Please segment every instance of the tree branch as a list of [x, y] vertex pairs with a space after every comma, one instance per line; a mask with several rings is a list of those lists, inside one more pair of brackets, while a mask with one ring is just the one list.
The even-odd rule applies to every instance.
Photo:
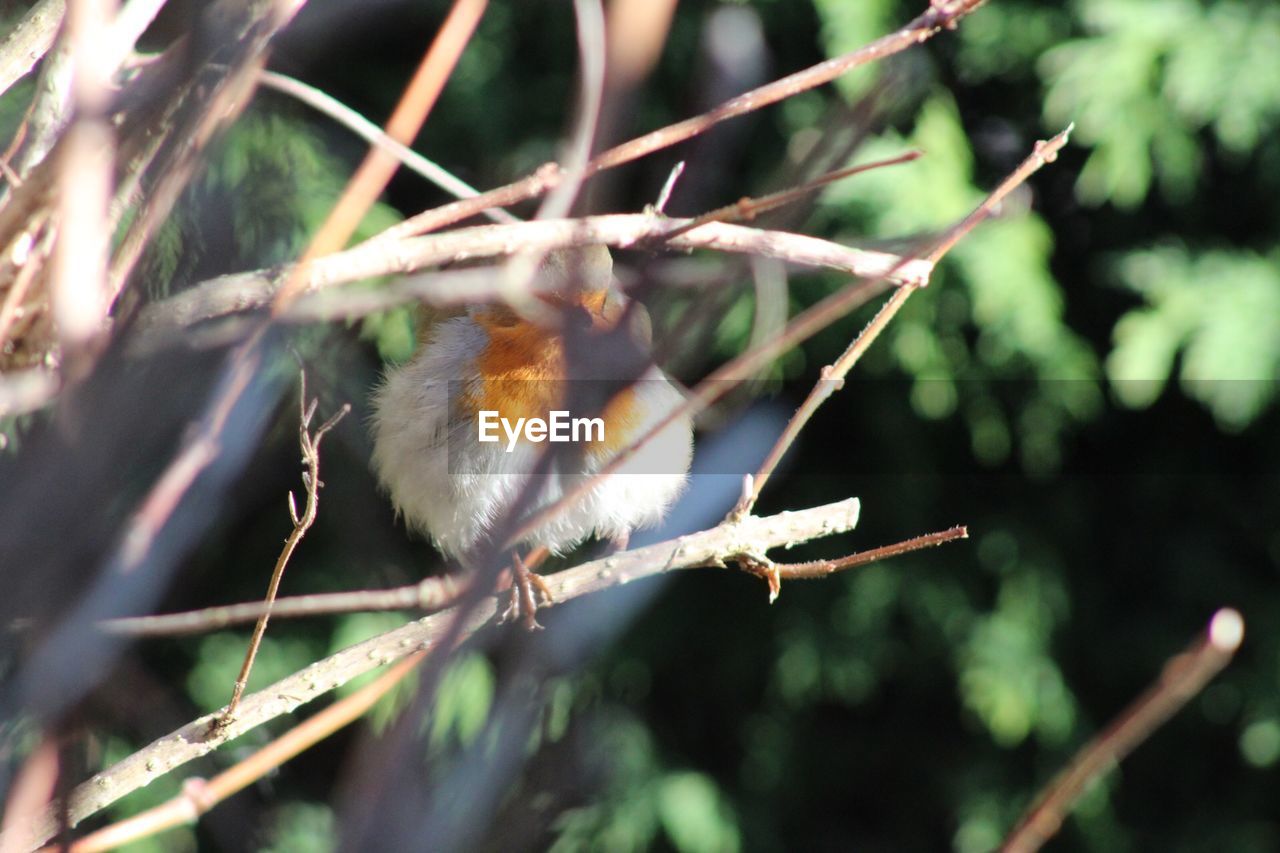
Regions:
[[372, 682], [324, 709], [208, 781], [197, 778], [187, 779], [178, 795], [166, 802], [120, 822], [96, 831], [74, 842], [69, 849], [71, 853], [93, 853], [110, 850], [174, 827], [192, 822], [219, 803], [261, 778], [267, 773], [360, 717], [410, 673], [426, 656], [420, 652], [402, 659]]
[[27, 74], [48, 51], [52, 45], [66, 10], [66, 0], [42, 0], [29, 10], [22, 20], [5, 38], [0, 45], [0, 94], [6, 92], [13, 83]]
[[1235, 609], [1223, 608], [1214, 614], [1204, 632], [1183, 652], [1167, 662], [1158, 680], [1119, 715], [1095, 738], [1082, 747], [1070, 763], [1040, 794], [1006, 839], [1001, 849], [1007, 853], [1032, 853], [1057, 832], [1077, 799], [1093, 781], [1113, 768], [1190, 700], [1231, 661], [1244, 636], [1244, 620]]
[[261, 600], [167, 614], [109, 619], [98, 624], [105, 632], [138, 637], [170, 636], [209, 632], [256, 620], [269, 610], [273, 619], [294, 618], [357, 612], [415, 610], [424, 615], [436, 612], [455, 603], [461, 594], [462, 583], [453, 575], [431, 576], [418, 583], [392, 588], [291, 596], [277, 599], [271, 606]]
[[[738, 117], [832, 81], [853, 69], [894, 54], [927, 40], [943, 29], [953, 28], [959, 20], [981, 5], [986, 0], [932, 0], [928, 9], [901, 29], [849, 53], [817, 64], [737, 96], [702, 114], [654, 131], [605, 151], [592, 160], [585, 171], [588, 177], [679, 143], [705, 132], [721, 122]], [[469, 218], [490, 207], [503, 207], [533, 198], [559, 185], [564, 173], [554, 164], [547, 164], [533, 175], [476, 197], [452, 203], [415, 216], [389, 230], [386, 235], [390, 239], [426, 233]]]
[[[419, 650], [431, 648], [449, 630], [452, 609], [410, 623], [343, 650], [243, 699], [237, 717], [224, 729], [210, 733], [209, 724], [218, 714], [208, 714], [157, 740], [78, 786], [70, 796], [67, 812], [72, 826], [151, 781], [239, 736], [318, 697], [379, 666], [386, 665]], [[857, 498], [763, 518], [753, 516], [737, 522], [724, 522], [710, 530], [586, 563], [544, 578], [558, 603], [582, 596], [674, 570], [722, 565], [744, 554], [763, 554], [770, 550], [847, 532], [856, 526], [859, 510]], [[472, 613], [463, 628], [467, 635], [488, 624], [499, 610], [498, 598], [490, 597]], [[57, 825], [57, 806], [36, 821], [38, 845], [50, 838]]]
[[[380, 147], [399, 159], [404, 166], [459, 199], [479, 196], [479, 191], [442, 167], [391, 137], [377, 125], [326, 93], [291, 77], [274, 72], [263, 71], [258, 78], [263, 86], [294, 98], [323, 113], [371, 144]], [[520, 220], [501, 208], [493, 208], [482, 212], [498, 223], [512, 223]]]
[[[800, 432], [820, 406], [837, 391], [841, 389], [848, 373], [901, 309], [918, 287], [908, 286], [897, 290], [851, 344], [834, 363], [824, 368], [815, 386], [791, 419], [751, 481], [747, 491], [732, 513], [739, 514], [750, 512], [772, 473]], [[968, 215], [944, 234], [923, 254], [929, 263], [936, 264], [965, 236], [994, 213], [1002, 201], [1035, 172], [1048, 163], [1053, 162], [1074, 128], [1073, 124], [1048, 140], [1038, 141], [1030, 155]]]
[[[924, 260], [907, 260], [889, 253], [858, 249], [803, 235], [711, 222], [667, 241], [668, 235], [691, 221], [639, 214], [619, 214], [578, 219], [537, 221], [459, 229], [435, 235], [391, 241], [376, 238], [351, 249], [315, 260], [301, 272], [301, 290], [314, 294], [341, 284], [394, 274], [408, 274], [453, 261], [502, 257], [518, 250], [543, 251], [597, 243], [621, 248], [665, 244], [675, 250], [707, 249], [765, 256], [801, 265], [833, 269], [861, 277], [886, 277], [895, 284], [926, 283], [934, 265]], [[237, 312], [261, 308], [271, 302], [281, 282], [296, 270], [294, 266], [217, 277], [143, 310], [137, 326], [143, 338]], [[497, 299], [505, 292], [491, 271], [460, 270], [418, 278], [406, 283], [411, 292], [396, 296], [400, 302], [419, 297], [434, 305], [449, 306]], [[345, 314], [311, 305], [301, 298], [284, 318], [311, 319]]]

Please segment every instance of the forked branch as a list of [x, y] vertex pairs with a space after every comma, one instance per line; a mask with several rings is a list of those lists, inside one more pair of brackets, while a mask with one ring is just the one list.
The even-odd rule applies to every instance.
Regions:
[[218, 728], [225, 727], [233, 719], [249, 678], [256, 655], [265, 632], [285, 569], [297, 546], [318, 517], [319, 491], [323, 484], [319, 477], [320, 446], [323, 439], [351, 410], [350, 404], [345, 404], [313, 432], [310, 427], [318, 404], [316, 399], [307, 402], [305, 370], [300, 372], [300, 412], [299, 439], [303, 464], [307, 467], [301, 476], [307, 493], [304, 511], [299, 515], [292, 490], [288, 496], [289, 515], [294, 525], [275, 563], [264, 602], [264, 609], [258, 617], [242, 667], [234, 685], [232, 697], [224, 713], [214, 724]]

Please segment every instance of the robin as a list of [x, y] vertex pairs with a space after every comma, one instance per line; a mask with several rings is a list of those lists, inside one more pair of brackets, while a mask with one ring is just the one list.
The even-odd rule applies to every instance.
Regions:
[[[539, 268], [534, 290], [540, 311], [520, 313], [504, 305], [473, 306], [461, 315], [435, 322], [421, 337], [421, 346], [410, 362], [389, 371], [373, 399], [374, 470], [409, 529], [427, 535], [443, 553], [468, 567], [483, 544], [511, 535], [512, 512], [519, 501], [521, 519], [551, 505], [608, 464], [682, 404], [683, 395], [649, 357], [648, 321], [638, 303], [630, 303], [613, 282], [611, 257], [604, 245], [549, 253]], [[684, 488], [692, 451], [692, 427], [687, 416], [674, 419], [598, 483], [516, 543], [561, 555], [594, 535], [624, 548], [630, 531], [659, 523]], [[511, 615], [520, 615], [528, 627], [536, 627], [530, 582], [547, 591], [517, 552], [514, 556]]]

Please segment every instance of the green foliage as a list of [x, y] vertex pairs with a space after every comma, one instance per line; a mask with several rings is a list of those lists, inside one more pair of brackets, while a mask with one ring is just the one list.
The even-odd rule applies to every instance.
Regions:
[[[206, 713], [214, 711], [227, 704], [247, 650], [248, 638], [244, 633], [220, 632], [203, 637], [200, 641], [196, 663], [187, 678], [187, 690], [194, 702]], [[307, 640], [281, 632], [264, 635], [250, 678], [248, 691], [260, 689], [302, 668], [320, 656], [322, 650]]]
[[338, 848], [335, 818], [331, 809], [320, 804], [300, 802], [287, 802], [275, 808], [274, 822], [268, 843], [260, 849], [262, 853], [327, 853]]
[[550, 849], [556, 853], [584, 850], [635, 851], [651, 849], [661, 839], [674, 849], [691, 853], [731, 853], [742, 848], [743, 842], [732, 807], [714, 781], [704, 774], [688, 770], [662, 769], [650, 734], [637, 721], [619, 715], [600, 728], [594, 748], [613, 770], [608, 788], [594, 804], [562, 813], [556, 822], [557, 839]]
[[1042, 52], [1066, 39], [1071, 30], [1071, 16], [1060, 5], [1021, 1], [985, 5], [969, 16], [955, 34], [959, 45], [958, 70], [967, 82], [975, 83], [1002, 76], [1016, 78], [1025, 75]]
[[1116, 396], [1128, 406], [1147, 407], [1158, 397], [1168, 377], [1177, 372], [1185, 393], [1207, 405], [1224, 428], [1239, 429], [1251, 423], [1276, 396], [1276, 377], [1280, 376], [1280, 334], [1276, 333], [1280, 311], [1280, 255], [1267, 258], [1244, 252], [1213, 251], [1195, 254], [1180, 246], [1128, 252], [1118, 265], [1124, 284], [1143, 298], [1146, 306], [1126, 313], [1115, 326], [1115, 344], [1105, 366]]
[[1196, 133], [1207, 128], [1226, 149], [1239, 155], [1247, 152], [1280, 121], [1280, 78], [1266, 71], [1280, 49], [1280, 9], [1265, 3], [1227, 2], [1204, 4], [1183, 0], [1081, 0], [1078, 16], [1088, 35], [1055, 46], [1044, 54], [1039, 68], [1047, 85], [1045, 116], [1053, 126], [1077, 121], [1077, 140], [1094, 148], [1077, 184], [1082, 199], [1095, 205], [1107, 201], [1129, 209], [1145, 198], [1154, 177], [1170, 201], [1188, 203], [1202, 174], [1204, 155]]
[[[1054, 245], [1048, 225], [1035, 213], [1018, 211], [1008, 217], [984, 224], [954, 249], [927, 290], [918, 295], [888, 331], [886, 343], [898, 366], [917, 380], [911, 397], [919, 415], [940, 420], [960, 410], [970, 425], [972, 447], [989, 464], [1001, 463], [1017, 438], [1023, 464], [1029, 471], [1044, 472], [1057, 466], [1059, 441], [1066, 428], [1095, 418], [1102, 402], [1095, 381], [1099, 370], [1094, 352], [1064, 321], [1063, 292], [1048, 267]], [[972, 183], [973, 155], [953, 100], [937, 95], [924, 103], [912, 133], [902, 138], [887, 133], [866, 146], [863, 156], [870, 160], [915, 146], [928, 153], [922, 160], [903, 167], [881, 170], [831, 188], [823, 197], [824, 215], [857, 224], [874, 234], [897, 235], [944, 229], [967, 214], [980, 200], [983, 192]], [[1036, 417], [1015, 419], [1004, 411], [987, 379], [1015, 379], [1029, 375], [1038, 379], [1025, 405]]]
[[[295, 259], [336, 202], [350, 173], [350, 167], [331, 154], [309, 124], [284, 113], [253, 108], [234, 124], [211, 152], [209, 164], [199, 179], [186, 190], [174, 213], [164, 224], [144, 259], [145, 278], [153, 298], [163, 297], [196, 273], [207, 275], [273, 265]], [[360, 242], [402, 219], [393, 208], [379, 202], [366, 214], [351, 241]]]
[[469, 746], [484, 729], [494, 699], [495, 677], [491, 666], [483, 656], [476, 652], [456, 657], [451, 663], [441, 683], [433, 711], [429, 719], [429, 742], [435, 750], [453, 742], [461, 746]]
[[958, 671], [961, 690], [966, 706], [979, 717], [996, 741], [1004, 746], [1016, 746], [1033, 733], [1050, 745], [1060, 745], [1071, 733], [1076, 720], [1074, 700], [1051, 653], [1050, 643], [1054, 631], [1066, 616], [1066, 595], [1056, 575], [1027, 564], [1017, 550], [1016, 540], [1005, 532], [994, 532], [979, 542], [979, 557], [1002, 575], [995, 610], [976, 619], [966, 641], [958, 651]]

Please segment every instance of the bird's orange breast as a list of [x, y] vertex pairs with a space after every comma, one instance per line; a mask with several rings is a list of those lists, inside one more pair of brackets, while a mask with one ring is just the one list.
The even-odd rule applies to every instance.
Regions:
[[[507, 307], [497, 306], [475, 314], [473, 319], [487, 337], [487, 342], [475, 360], [475, 372], [480, 382], [461, 397], [461, 405], [464, 412], [476, 420], [480, 411], [494, 411], [513, 424], [519, 418], [547, 418], [551, 411], [565, 408], [567, 374], [564, 341], [559, 333], [522, 319]], [[592, 444], [589, 450], [607, 454], [622, 448], [634, 437], [642, 418], [634, 388], [626, 388], [611, 399], [600, 416], [605, 421], [604, 440]], [[599, 327], [609, 326], [614, 318], [605, 316], [605, 292], [584, 294], [579, 303], [591, 313], [593, 324]], [[594, 416], [598, 414], [570, 412], [571, 416]]]

